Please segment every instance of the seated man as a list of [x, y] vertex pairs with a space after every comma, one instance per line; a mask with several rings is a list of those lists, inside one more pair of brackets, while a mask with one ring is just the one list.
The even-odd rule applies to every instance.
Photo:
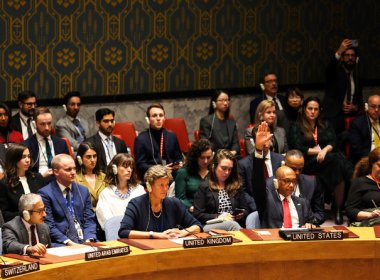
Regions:
[[358, 162], [362, 157], [366, 156], [375, 148], [380, 147], [380, 128], [379, 124], [380, 110], [380, 95], [375, 94], [368, 97], [368, 102], [366, 106], [366, 114], [360, 116], [353, 120], [350, 126], [349, 131], [350, 155], [353, 162], [354, 163]]
[[[149, 122], [149, 128], [145, 131], [140, 133], [136, 139], [135, 142], [134, 150], [137, 168], [140, 178], [144, 178], [144, 175], [148, 168], [154, 165], [160, 164], [165, 165], [174, 172], [182, 166], [182, 157], [178, 142], [175, 134], [162, 127], [165, 121], [165, 112], [163, 106], [157, 103], [149, 106], [146, 112], [147, 117], [146, 117]], [[176, 175], [173, 172], [173, 177]]]
[[12, 118], [12, 129], [18, 131], [23, 135], [23, 139], [25, 140], [32, 136], [36, 131], [36, 130], [33, 124], [33, 118], [35, 113], [35, 109], [37, 102], [36, 95], [33, 91], [25, 90], [27, 91], [22, 91], [18, 93], [18, 103], [19, 111]]
[[69, 155], [61, 154], [54, 157], [52, 163], [52, 167], [55, 180], [50, 183], [38, 191], [42, 198], [46, 207], [46, 222], [50, 229], [52, 241], [58, 246], [67, 245], [69, 246], [78, 243], [82, 243], [96, 239], [96, 226], [95, 215], [93, 211], [89, 192], [87, 188], [74, 182], [75, 181], [76, 169], [74, 161]]
[[99, 129], [97, 133], [86, 140], [93, 143], [96, 147], [99, 165], [101, 171], [105, 172], [107, 166], [114, 156], [119, 153], [128, 153], [128, 148], [124, 141], [112, 135], [115, 125], [115, 113], [113, 110], [106, 108], [101, 108], [96, 111], [95, 115], [96, 119], [96, 123]]
[[264, 122], [259, 127], [256, 137], [256, 150], [254, 160], [254, 166], [252, 178], [253, 192], [262, 228], [295, 228], [303, 226], [311, 222], [313, 218], [310, 206], [308, 201], [301, 197], [297, 197], [293, 195], [294, 189], [297, 181], [295, 172], [290, 167], [282, 166], [276, 170], [276, 178], [274, 181], [274, 188], [268, 187], [265, 182], [263, 174], [264, 165], [263, 152], [264, 146], [269, 146], [271, 136], [269, 132], [268, 125]]
[[62, 137], [66, 137], [70, 141], [71, 145], [75, 153], [79, 145], [82, 142], [88, 137], [89, 130], [87, 120], [84, 118], [79, 118], [78, 115], [80, 108], [81, 102], [80, 93], [77, 91], [72, 91], [67, 93], [64, 97], [64, 107], [66, 111], [66, 115], [56, 122], [56, 132], [57, 136]]
[[[309, 202], [313, 213], [313, 217], [312, 222], [316, 225], [321, 225], [325, 220], [324, 200], [324, 196], [323, 192], [318, 184], [315, 176], [301, 174], [304, 166], [304, 158], [302, 153], [298, 150], [291, 150], [286, 153], [285, 158], [285, 165], [291, 168], [295, 173], [297, 182], [295, 186], [293, 195], [297, 197], [301, 197], [306, 198]], [[274, 177], [270, 177], [272, 178], [267, 179], [267, 184], [270, 188], [274, 189]]]
[[33, 193], [28, 194], [22, 195], [19, 201], [19, 206], [20, 216], [17, 216], [8, 222], [4, 224], [2, 229], [3, 247], [4, 253], [11, 253], [24, 255], [30, 254], [45, 255], [47, 247], [51, 247], [51, 243], [49, 231], [49, 227], [43, 222], [46, 215], [44, 203], [43, 202], [41, 196]]

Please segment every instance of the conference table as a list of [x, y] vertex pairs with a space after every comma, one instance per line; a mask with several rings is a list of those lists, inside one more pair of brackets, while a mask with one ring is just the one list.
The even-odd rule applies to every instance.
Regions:
[[[80, 260], [44, 265], [40, 265], [40, 271], [17, 276], [10, 279], [82, 279], [201, 279], [341, 279], [378, 279], [380, 274], [380, 245], [375, 236], [373, 228], [349, 228], [360, 238], [349, 238], [341, 240], [313, 241], [286, 241], [282, 240], [260, 241], [253, 241], [241, 232], [233, 232], [234, 237], [242, 241], [225, 246], [185, 249], [181, 247], [165, 249], [145, 250], [130, 246], [131, 251], [130, 255], [90, 261]], [[116, 241], [110, 241], [106, 244], [113, 246], [121, 246], [126, 244]]]

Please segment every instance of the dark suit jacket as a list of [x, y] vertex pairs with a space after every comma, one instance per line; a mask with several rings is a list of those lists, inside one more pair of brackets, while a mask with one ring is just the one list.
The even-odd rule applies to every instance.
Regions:
[[[257, 107], [258, 107], [259, 103], [265, 99], [267, 99], [265, 94], [264, 93], [254, 99], [250, 102], [250, 120], [253, 125], [254, 121], [254, 120]], [[283, 108], [285, 108], [285, 105], [287, 102], [285, 97], [281, 95], [277, 94], [276, 97], [280, 102]], [[277, 123], [277, 125], [284, 127], [281, 124]]]
[[[107, 166], [106, 153], [104, 149], [103, 143], [99, 133], [95, 134], [86, 140], [92, 142], [95, 146], [97, 150], [99, 166], [102, 171], [105, 172]], [[112, 138], [114, 142], [117, 154], [120, 153], [128, 153], [128, 148], [124, 141], [114, 136], [112, 136]]]
[[235, 120], [229, 119], [227, 120], [228, 140], [228, 146], [221, 142], [222, 136], [221, 131], [217, 128], [215, 124], [215, 119], [213, 124], [213, 118], [217, 116], [213, 114], [203, 117], [200, 121], [200, 139], [208, 139], [213, 145], [214, 150], [223, 149], [233, 150], [240, 154], [240, 148], [236, 122]]
[[[253, 192], [257, 207], [260, 219], [261, 228], [280, 228], [283, 224], [283, 210], [282, 203], [279, 197], [277, 190], [266, 185], [264, 178], [264, 160], [255, 157], [253, 158], [254, 166], [252, 180], [255, 185]], [[306, 198], [292, 196], [292, 199], [295, 205], [298, 215], [300, 227], [301, 226], [308, 222], [312, 222], [312, 214], [309, 202]]]
[[[3, 252], [6, 253], [23, 254], [23, 248], [29, 244], [29, 236], [27, 230], [20, 217], [16, 216], [10, 221], [4, 224], [2, 229], [3, 247]], [[45, 223], [36, 225], [38, 238], [40, 244], [48, 245], [47, 247], [51, 248], [51, 241], [49, 233], [49, 227]]]
[[[160, 156], [160, 151], [159, 144], [153, 139], [152, 143], [149, 133], [149, 129], [139, 134], [139, 135], [135, 140], [134, 151], [137, 168], [140, 178], [144, 178], [143, 177], [148, 168], [154, 165], [162, 163]], [[163, 128], [164, 144], [164, 152], [166, 156], [166, 162], [167, 164], [183, 160], [180, 148], [175, 134]], [[152, 152], [152, 144], [154, 150]]]
[[18, 113], [13, 116], [12, 115], [11, 128], [14, 130], [19, 131], [22, 135], [22, 129], [20, 116], [20, 112], [18, 112]]
[[[19, 182], [15, 187], [11, 189], [8, 185], [7, 181], [2, 180], [0, 183], [0, 208], [2, 211], [4, 219], [6, 222], [11, 220], [15, 217], [19, 215], [18, 203], [21, 196], [24, 192], [21, 182]], [[27, 182], [31, 193], [37, 193], [40, 188], [44, 185], [44, 180], [41, 174], [37, 173], [34, 173], [34, 177], [30, 176], [32, 175], [27, 176]]]
[[[313, 218], [312, 220], [313, 224], [320, 225], [325, 221], [324, 200], [324, 194], [322, 190], [318, 184], [315, 176], [300, 174], [298, 181], [298, 185], [300, 193], [300, 197], [305, 198], [309, 201], [311, 209], [313, 213]], [[268, 188], [273, 189], [275, 188], [273, 182], [273, 177], [267, 179], [267, 184]]]
[[354, 163], [358, 161], [363, 157], [368, 155], [371, 149], [372, 141], [371, 143], [372, 131], [372, 125], [366, 113], [365, 115], [360, 116], [353, 120], [350, 125], [349, 132], [350, 154], [351, 159]]
[[81, 227], [84, 236], [84, 240], [80, 241], [77, 235], [70, 234], [69, 226], [72, 218], [66, 204], [66, 200], [63, 195], [56, 181], [56, 179], [38, 191], [42, 198], [46, 208], [46, 216], [45, 221], [48, 225], [50, 229], [52, 242], [62, 244], [65, 240], [69, 239], [74, 242], [79, 243], [91, 238], [96, 239], [96, 227], [95, 214], [93, 211], [89, 192], [87, 188], [75, 183], [72, 184], [72, 198], [74, 202], [73, 208], [74, 206], [75, 215]]
[[[252, 179], [253, 174], [252, 170], [254, 169], [254, 154], [252, 154], [238, 161], [238, 166], [239, 172], [242, 182], [242, 188], [246, 194], [246, 198], [249, 208], [250, 212], [257, 210], [256, 205], [253, 194], [253, 188], [257, 186], [252, 184]], [[270, 152], [271, 156], [271, 161], [273, 173], [281, 166], [281, 162], [285, 157], [280, 154]]]
[[[194, 197], [194, 211], [193, 216], [197, 219], [203, 224], [205, 224], [207, 220], [213, 219], [218, 217], [219, 203], [219, 195], [218, 191], [212, 191], [210, 190], [208, 181], [205, 181], [200, 184], [199, 188]], [[236, 208], [244, 209], [248, 211], [248, 207], [246, 203], [245, 196], [242, 188], [239, 188], [235, 195], [232, 197], [230, 197], [232, 208], [233, 211]]]
[[[30, 137], [26, 140], [24, 142], [28, 147], [32, 158], [34, 163], [31, 167], [31, 171], [34, 172], [38, 173], [39, 171], [39, 147], [36, 135], [35, 133], [32, 137]], [[62, 139], [51, 134], [51, 138], [53, 143], [55, 155], [62, 154], [69, 154], [68, 148], [66, 142]]]

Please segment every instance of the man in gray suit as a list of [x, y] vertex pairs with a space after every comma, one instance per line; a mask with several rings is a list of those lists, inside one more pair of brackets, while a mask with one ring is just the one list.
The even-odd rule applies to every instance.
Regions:
[[13, 253], [23, 255], [30, 254], [45, 255], [47, 247], [51, 247], [50, 235], [48, 226], [43, 222], [46, 215], [45, 206], [40, 195], [32, 193], [22, 195], [19, 201], [19, 206], [20, 216], [18, 216], [3, 225], [2, 231], [3, 245], [3, 253]]
[[77, 91], [72, 91], [67, 93], [64, 97], [64, 107], [66, 111], [66, 115], [62, 118], [56, 123], [56, 132], [57, 136], [62, 137], [68, 138], [75, 152], [77, 151], [79, 144], [89, 137], [89, 130], [87, 121], [83, 118], [78, 118], [78, 114], [80, 109], [81, 102], [80, 93]]

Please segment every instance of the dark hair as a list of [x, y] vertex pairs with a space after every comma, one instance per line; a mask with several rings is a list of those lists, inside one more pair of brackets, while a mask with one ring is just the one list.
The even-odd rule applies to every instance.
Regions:
[[8, 116], [8, 122], [6, 128], [9, 131], [13, 130], [11, 128], [12, 116], [11, 111], [8, 106], [4, 103], [0, 103], [0, 108], [4, 109], [6, 112]]
[[[18, 166], [17, 168], [17, 163], [22, 159], [23, 153], [26, 149], [30, 149], [25, 144], [21, 143], [14, 143], [10, 145], [6, 151], [5, 158], [5, 175], [7, 179], [8, 185], [12, 190], [18, 184], [19, 180], [18, 173], [17, 175]], [[35, 175], [31, 172], [29, 167], [29, 170], [27, 170], [25, 175], [34, 177]], [[33, 161], [31, 157], [31, 161], [30, 166], [33, 166]]]
[[291, 95], [295, 95], [301, 98], [302, 99], [304, 99], [304, 96], [300, 89], [297, 87], [292, 87], [290, 88], [289, 88], [286, 94], [286, 100], [288, 100]]
[[79, 164], [78, 157], [78, 156], [81, 157], [82, 163], [83, 161], [83, 157], [85, 153], [89, 150], [93, 150], [95, 151], [97, 155], [97, 159], [96, 164], [93, 170], [93, 173], [97, 175], [99, 175], [100, 170], [99, 163], [99, 154], [97, 150], [95, 145], [91, 142], [87, 141], [84, 141], [78, 146], [77, 155], [75, 158], [75, 163], [77, 171], [78, 170], [83, 170], [82, 167], [84, 165]]
[[42, 114], [51, 114], [51, 113], [48, 107], [37, 107], [36, 109], [35, 107], [34, 116], [34, 120], [37, 121], [37, 117]]
[[218, 191], [218, 179], [216, 175], [216, 170], [222, 159], [227, 159], [233, 161], [233, 167], [230, 174], [225, 182], [225, 190], [230, 196], [234, 196], [234, 195], [240, 187], [240, 180], [237, 167], [237, 162], [236, 158], [230, 150], [222, 149], [217, 151], [215, 156], [213, 158], [212, 162], [210, 166], [209, 187], [212, 191]]
[[80, 98], [81, 96], [80, 97], [80, 92], [78, 91], [70, 91], [68, 92], [67, 92], [65, 96], [63, 98], [63, 104], [67, 105], [72, 97], [76, 97]]
[[[223, 93], [227, 95], [230, 101], [230, 94], [225, 90], [215, 90], [215, 92], [213, 96], [212, 96], [210, 101], [209, 110], [208, 114], [214, 114], [215, 110], [214, 105], [213, 107], [213, 102], [217, 103], [216, 102], [216, 101], [221, 94]], [[227, 119], [229, 118], [230, 114], [230, 106], [229, 106], [227, 111], [224, 114], [224, 118]]]
[[265, 72], [262, 77], [262, 82], [265, 83], [265, 78], [269, 75], [275, 75], [277, 78], [277, 76], [274, 72], [270, 71], [271, 72]]
[[305, 138], [309, 140], [313, 139], [312, 131], [313, 132], [315, 127], [311, 127], [311, 125], [307, 119], [305, 113], [307, 105], [311, 102], [315, 102], [318, 103], [319, 107], [319, 114], [316, 120], [316, 127], [321, 128], [323, 128], [322, 129], [326, 127], [326, 124], [322, 121], [321, 116], [321, 112], [322, 108], [321, 106], [321, 102], [319, 98], [315, 96], [310, 96], [303, 101], [299, 117], [298, 116], [297, 122], [299, 125], [304, 134]]
[[18, 102], [22, 102], [29, 98], [34, 97], [36, 97], [36, 95], [33, 91], [27, 90], [23, 91], [22, 91], [18, 93]]
[[201, 155], [204, 152], [210, 149], [212, 150], [212, 145], [210, 141], [206, 139], [201, 139], [196, 141], [191, 145], [191, 146], [187, 154], [186, 162], [185, 165], [189, 175], [194, 176], [198, 173], [199, 169], [198, 163], [198, 159]]
[[[371, 173], [372, 163], [370, 166], [369, 161], [369, 157], [367, 156], [362, 158], [355, 164], [354, 171], [353, 170], [352, 180], [357, 178], [365, 176]], [[376, 161], [380, 160], [380, 149], [372, 154], [373, 158], [371, 159]], [[374, 151], [377, 149], [374, 149], [370, 154]], [[377, 155], [374, 154], [378, 153], [377, 154]]]
[[100, 108], [102, 109], [98, 109], [95, 114], [96, 121], [99, 122], [102, 120], [105, 115], [113, 114], [112, 115], [114, 118], [115, 116], [115, 112], [112, 110], [108, 108]]
[[147, 108], [146, 113], [146, 115], [149, 119], [150, 115], [150, 110], [153, 108], [158, 108], [163, 110], [165, 115], [165, 111], [163, 106], [159, 103], [154, 103], [152, 104]]
[[106, 183], [109, 185], [113, 185], [117, 186], [118, 182], [117, 175], [114, 175], [112, 165], [116, 165], [118, 167], [122, 165], [129, 166], [133, 167], [132, 168], [132, 173], [129, 182], [132, 187], [136, 187], [140, 182], [137, 173], [135, 161], [133, 157], [129, 154], [125, 153], [120, 153], [113, 157], [113, 158], [108, 165], [106, 169], [106, 175], [104, 181]]

